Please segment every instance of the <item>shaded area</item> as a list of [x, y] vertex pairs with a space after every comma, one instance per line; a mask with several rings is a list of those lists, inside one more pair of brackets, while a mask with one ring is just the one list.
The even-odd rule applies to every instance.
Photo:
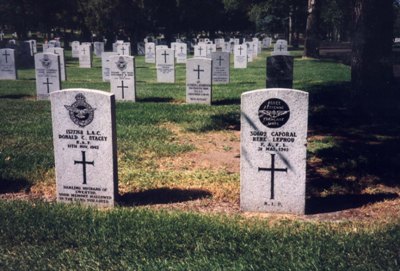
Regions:
[[306, 201], [306, 214], [314, 214], [332, 212], [361, 207], [365, 205], [371, 204], [388, 200], [392, 200], [400, 197], [398, 194], [392, 193], [380, 193], [371, 195], [367, 194], [355, 195], [333, 195], [325, 197], [312, 197]]
[[137, 98], [138, 102], [147, 102], [162, 103], [166, 103], [174, 101], [174, 99], [173, 98], [161, 97], [149, 97], [145, 98]]
[[140, 192], [128, 193], [124, 194], [119, 197], [119, 203], [124, 206], [140, 206], [144, 205], [165, 204], [184, 202], [189, 201], [211, 197], [212, 195], [209, 191], [205, 190], [197, 189], [179, 189], [175, 188], [171, 189], [167, 188], [161, 188], [157, 189], [152, 189]]
[[349, 81], [344, 83], [324, 84], [308, 88], [310, 94], [309, 137], [307, 175], [307, 195], [311, 197], [307, 204], [307, 213], [331, 212], [360, 207], [369, 204], [399, 197], [400, 181], [400, 115], [392, 108], [383, 111], [375, 110], [366, 111], [357, 109], [351, 96], [351, 87]]
[[241, 98], [230, 98], [228, 99], [223, 99], [217, 100], [212, 102], [212, 105], [240, 105], [241, 100], [239, 99]]
[[0, 99], [20, 99], [33, 98], [34, 96], [23, 94], [9, 94], [7, 95], [0, 95]]
[[30, 182], [24, 179], [0, 179], [0, 194], [11, 193], [15, 193], [23, 191], [24, 192], [29, 192], [32, 185]]

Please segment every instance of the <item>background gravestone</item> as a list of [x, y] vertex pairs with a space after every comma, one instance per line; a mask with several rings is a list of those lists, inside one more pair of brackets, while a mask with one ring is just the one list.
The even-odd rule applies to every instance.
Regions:
[[212, 60], [205, 58], [193, 58], [187, 60], [186, 69], [186, 103], [200, 103], [207, 104], [211, 105], [212, 99]]
[[277, 41], [274, 46], [274, 51], [270, 53], [272, 54], [270, 55], [289, 55], [288, 49], [288, 45], [286, 40], [277, 40]]
[[253, 42], [248, 42], [244, 43], [247, 47], [247, 62], [253, 62]]
[[71, 44], [72, 54], [72, 58], [79, 58], [79, 52], [80, 42], [78, 41], [73, 41]]
[[35, 56], [36, 87], [37, 97], [38, 100], [45, 100], [49, 99], [49, 96], [51, 92], [57, 91], [61, 89], [61, 80], [60, 69], [59, 56], [55, 54], [49, 53], [36, 53]]
[[247, 47], [244, 43], [244, 45], [234, 45], [234, 68], [247, 68]]
[[126, 56], [130, 56], [131, 54], [131, 47], [129, 42], [124, 43], [120, 44], [118, 44], [117, 49], [117, 53], [120, 55]]
[[147, 45], [143, 42], [138, 42], [137, 45], [137, 55], [140, 56], [144, 56], [145, 54], [145, 45]]
[[118, 54], [115, 52], [103, 52], [101, 58], [102, 56], [102, 78], [104, 82], [109, 81], [110, 81], [110, 61], [109, 57]]
[[186, 63], [187, 57], [187, 44], [185, 43], [178, 43], [176, 47], [175, 55], [177, 64], [178, 63]]
[[101, 91], [82, 89], [70, 89], [51, 93], [51, 105], [53, 132], [57, 194], [57, 201], [67, 203], [79, 203], [90, 205], [109, 207], [113, 206], [118, 193], [117, 168], [116, 134], [115, 113], [115, 99], [113, 94]]
[[308, 92], [290, 89], [261, 89], [241, 94], [241, 166], [240, 175], [241, 182], [240, 205], [243, 211], [273, 212], [284, 213], [304, 214], [305, 210], [306, 174], [306, 156], [308, 113]]
[[111, 92], [114, 93], [117, 100], [136, 101], [136, 88], [135, 65], [135, 58], [132, 56], [125, 56], [117, 55], [109, 57], [110, 73], [110, 78]]
[[79, 67], [82, 68], [91, 68], [92, 66], [92, 54], [91, 45], [86, 43], [82, 43], [79, 48]]
[[156, 59], [155, 50], [155, 43], [151, 42], [145, 44], [145, 63], [155, 63]]
[[215, 84], [225, 84], [229, 83], [230, 79], [230, 53], [224, 52], [214, 52], [211, 54], [212, 60], [212, 83]]
[[267, 67], [266, 71], [267, 75], [266, 86], [268, 88], [293, 88], [293, 64], [294, 56], [277, 55], [273, 56], [267, 57]]
[[102, 52], [104, 52], [104, 42], [95, 41], [93, 45], [94, 45], [94, 52], [95, 56], [100, 57], [101, 57]]
[[0, 80], [16, 80], [17, 78], [17, 71], [15, 61], [15, 54], [13, 49], [0, 49]]
[[60, 47], [52, 47], [54, 48], [49, 48], [45, 49], [46, 54], [47, 53], [51, 53], [55, 54], [59, 56], [60, 66], [61, 81], [66, 81], [67, 77], [66, 71], [65, 60], [65, 56], [64, 49]]
[[157, 82], [164, 83], [174, 83], [175, 81], [175, 55], [174, 50], [170, 49], [157, 49], [156, 52], [156, 60], [157, 78]]

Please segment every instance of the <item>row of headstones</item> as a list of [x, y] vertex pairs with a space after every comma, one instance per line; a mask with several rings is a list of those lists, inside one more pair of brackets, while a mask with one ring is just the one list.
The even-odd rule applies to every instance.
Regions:
[[[304, 214], [305, 209], [306, 151], [307, 135], [308, 93], [291, 89], [262, 89], [243, 93], [241, 99], [241, 131], [240, 180], [241, 184], [240, 197], [240, 206], [243, 211], [272, 212]], [[115, 95], [101, 91], [81, 89], [60, 90], [51, 94], [51, 102], [57, 195], [58, 202], [85, 204], [108, 207], [114, 205], [118, 197], [118, 177], [115, 108]]]
[[[194, 58], [187, 61], [186, 74], [186, 101], [189, 103], [200, 103], [211, 104], [212, 100], [212, 84], [224, 83], [228, 83], [230, 79], [229, 63], [230, 59], [229, 53], [223, 52], [213, 52], [212, 59], [202, 58]], [[46, 51], [55, 53], [39, 53], [35, 55], [36, 79], [37, 99], [48, 99], [50, 92], [61, 89], [61, 81], [66, 81], [66, 72], [64, 58], [64, 52], [62, 48], [49, 48]], [[107, 67], [107, 60], [109, 69], [103, 72], [103, 76], [108, 73], [111, 86], [111, 92], [116, 94], [117, 100], [125, 100], [136, 101], [136, 95], [135, 61], [133, 57], [128, 56], [112, 55], [107, 57], [107, 53], [103, 53], [103, 67]], [[267, 58], [267, 87], [286, 87], [291, 88], [293, 79], [293, 58], [289, 56], [277, 56]], [[175, 82], [174, 54], [172, 49], [158, 49], [159, 56], [157, 59], [161, 60], [157, 64], [157, 76], [159, 82]], [[12, 55], [5, 49], [4, 54], [0, 49], [0, 79], [4, 67], [4, 73], [10, 77], [16, 77], [15, 69], [11, 70], [12, 65], [1, 65], [2, 55], [6, 62], [12, 62]], [[82, 44], [83, 52], [87, 46], [88, 51], [87, 55], [90, 56], [90, 44]]]

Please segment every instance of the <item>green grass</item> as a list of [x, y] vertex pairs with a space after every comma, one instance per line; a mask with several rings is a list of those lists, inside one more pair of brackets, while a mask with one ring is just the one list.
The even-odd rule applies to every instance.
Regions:
[[400, 230], [398, 225], [384, 226], [380, 228], [368, 227], [343, 223], [338, 225], [303, 223], [284, 221], [272, 226], [266, 221], [249, 220], [245, 221], [238, 217], [234, 218], [198, 215], [186, 213], [170, 213], [145, 210], [117, 209], [110, 211], [100, 211], [73, 206], [56, 205], [41, 203], [1, 202], [0, 207], [0, 270], [285, 270], [399, 270], [399, 254]]
[[[400, 257], [398, 245], [400, 240], [399, 220], [395, 218], [387, 224], [372, 221], [366, 225], [362, 223], [316, 223], [283, 221], [270, 223], [267, 219], [215, 216], [178, 212], [152, 211], [148, 208], [122, 207], [100, 211], [73, 205], [68, 206], [38, 202], [29, 203], [0, 201], [0, 270], [399, 270]], [[119, 184], [127, 192], [148, 191], [167, 187], [176, 189], [195, 188], [205, 195], [234, 204], [238, 201], [239, 175], [225, 170], [175, 169], [159, 170], [159, 159], [172, 159], [197, 148], [189, 141], [182, 140], [187, 136], [195, 139], [210, 132], [228, 134], [227, 139], [236, 140], [233, 135], [240, 128], [240, 93], [265, 87], [265, 58], [270, 52], [264, 51], [262, 55], [246, 69], [231, 69], [231, 84], [214, 86], [213, 106], [185, 104], [185, 65], [177, 65], [177, 84], [157, 84], [154, 65], [144, 63], [144, 57], [136, 57], [138, 102], [116, 102]], [[398, 187], [399, 154], [392, 151], [399, 149], [400, 124], [396, 121], [361, 117], [349, 110], [347, 100], [350, 90], [350, 68], [341, 64], [325, 60], [300, 59], [301, 51], [295, 51], [294, 88], [309, 91], [310, 98], [307, 196], [335, 196], [369, 188]], [[0, 82], [0, 193], [17, 192], [39, 184], [50, 187], [55, 183], [50, 108], [50, 101], [35, 101], [34, 70], [18, 70], [19, 80]], [[63, 83], [63, 88], [90, 88], [109, 91], [109, 83], [102, 82], [100, 60], [95, 57], [93, 69], [80, 69], [67, 50], [67, 71], [68, 81]], [[313, 162], [322, 161], [318, 168], [329, 172], [325, 175], [317, 171]], [[229, 151], [230, 147], [221, 142], [221, 151]], [[391, 199], [385, 193], [383, 199]]]

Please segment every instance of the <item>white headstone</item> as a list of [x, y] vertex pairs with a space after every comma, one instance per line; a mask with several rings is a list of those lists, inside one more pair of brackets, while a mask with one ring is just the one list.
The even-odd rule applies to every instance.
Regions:
[[263, 39], [262, 42], [262, 47], [266, 49], [269, 48], [270, 48], [272, 40], [271, 38], [267, 37]]
[[234, 68], [247, 68], [247, 46], [245, 45], [235, 45], [234, 48]]
[[104, 53], [104, 42], [101, 42], [98, 41], [94, 42], [94, 53], [97, 57], [101, 57], [102, 53], [103, 51]]
[[253, 62], [253, 42], [246, 42], [245, 44], [247, 47], [247, 62], [250, 63], [248, 62]]
[[206, 47], [206, 52], [207, 50], [206, 56], [207, 58], [211, 58], [211, 54], [214, 52], [216, 52], [216, 45], [214, 44], [207, 44]]
[[115, 99], [114, 95], [103, 91], [83, 89], [70, 89], [51, 93], [51, 106], [53, 130], [53, 139], [55, 159], [56, 184], [57, 190], [57, 201], [67, 203], [81, 203], [87, 205], [106, 207], [113, 207], [118, 193], [117, 159], [115, 112]]
[[109, 56], [110, 66], [110, 78], [111, 92], [114, 93], [117, 100], [132, 101], [136, 101], [136, 87], [135, 64], [135, 58], [132, 56], [125, 56], [118, 55], [114, 56]]
[[230, 79], [230, 53], [224, 52], [214, 52], [211, 54], [212, 60], [212, 83], [215, 84], [225, 84], [229, 83]]
[[82, 43], [79, 48], [79, 67], [82, 68], [91, 68], [92, 66], [92, 54], [91, 45], [86, 43]]
[[115, 52], [103, 52], [102, 55], [102, 78], [104, 82], [109, 81], [110, 81], [110, 61], [109, 57], [113, 55], [117, 55], [117, 53]]
[[176, 48], [175, 55], [177, 64], [178, 63], [186, 63], [187, 57], [187, 44], [185, 43], [178, 43], [177, 47]]
[[17, 78], [17, 74], [15, 58], [15, 53], [14, 49], [0, 49], [0, 80], [16, 80]]
[[241, 183], [240, 204], [243, 211], [287, 213], [304, 214], [305, 208], [306, 155], [308, 112], [308, 92], [290, 89], [260, 89], [254, 91], [250, 91], [242, 94], [241, 99]]
[[155, 43], [151, 42], [145, 44], [145, 63], [155, 63], [156, 56], [155, 53]]
[[79, 52], [80, 42], [78, 41], [74, 41], [71, 43], [72, 53], [72, 58], [79, 58]]
[[131, 54], [131, 48], [130, 43], [125, 43], [121, 44], [118, 44], [117, 49], [117, 53], [120, 55], [126, 56], [130, 56]]
[[61, 82], [60, 69], [59, 56], [55, 54], [49, 53], [36, 53], [35, 56], [35, 62], [36, 82], [37, 100], [45, 100], [49, 99], [49, 96], [51, 92], [57, 91], [61, 89]]
[[67, 77], [66, 71], [65, 60], [64, 49], [60, 47], [55, 47], [53, 48], [49, 48], [44, 51], [47, 53], [51, 53], [55, 54], [59, 56], [60, 65], [61, 81], [66, 81]]
[[174, 83], [175, 81], [175, 59], [174, 50], [170, 49], [157, 49], [156, 52], [156, 60], [157, 78], [157, 82], [164, 83]]
[[207, 58], [192, 58], [187, 60], [186, 67], [186, 103], [200, 103], [207, 104], [211, 105], [212, 99], [212, 60]]
[[289, 55], [287, 41], [285, 40], [277, 40], [277, 41], [274, 46], [274, 51], [270, 53], [274, 56], [277, 55]]
[[206, 57], [207, 55], [207, 45], [204, 43], [199, 43], [199, 44], [194, 46], [194, 57]]

